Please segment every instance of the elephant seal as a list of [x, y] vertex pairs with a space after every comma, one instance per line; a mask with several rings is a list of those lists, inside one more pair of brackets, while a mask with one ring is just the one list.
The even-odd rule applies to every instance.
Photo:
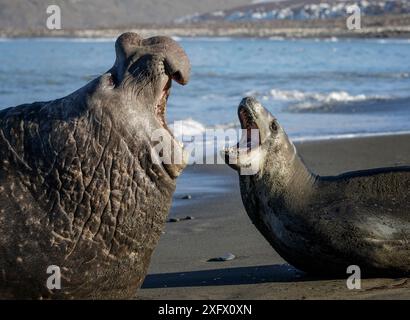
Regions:
[[323, 276], [346, 276], [348, 266], [355, 265], [360, 266], [362, 276], [386, 276], [405, 275], [410, 272], [410, 167], [381, 168], [346, 173], [336, 176], [320, 176], [312, 173], [304, 164], [284, 131], [275, 118], [255, 98], [244, 98], [240, 104], [238, 112], [242, 129], [258, 129], [259, 141], [256, 146], [248, 141], [247, 145], [241, 149], [239, 145], [223, 150], [226, 163], [239, 172], [253, 161], [257, 163], [259, 169], [253, 174], [240, 176], [240, 187], [243, 203], [251, 220], [269, 243], [285, 260], [302, 271]]
[[[111, 69], [75, 92], [63, 98], [48, 102], [38, 102], [5, 109], [0, 112], [0, 294], [2, 298], [112, 299], [134, 297], [146, 274], [152, 252], [161, 234], [171, 203], [177, 177], [185, 164], [162, 164], [154, 160], [152, 133], [157, 129], [164, 129], [175, 144], [173, 153], [183, 153], [182, 147], [173, 137], [166, 124], [165, 113], [172, 79], [181, 84], [187, 84], [190, 74], [190, 63], [183, 49], [173, 39], [162, 37], [143, 39], [136, 33], [124, 33], [115, 42], [116, 60]], [[56, 279], [61, 274], [61, 287]]]

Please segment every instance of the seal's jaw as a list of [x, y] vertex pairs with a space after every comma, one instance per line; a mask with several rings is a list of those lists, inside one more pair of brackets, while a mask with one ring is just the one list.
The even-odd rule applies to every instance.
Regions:
[[[168, 176], [172, 179], [177, 178], [182, 172], [188, 162], [189, 156], [187, 152], [184, 149], [183, 143], [176, 138], [168, 126], [166, 112], [168, 99], [170, 95], [173, 77], [167, 76], [166, 84], [165, 85], [158, 96], [155, 100], [153, 111], [155, 125], [158, 129], [162, 129], [162, 135], [166, 136], [162, 143], [168, 143], [170, 146], [169, 151], [171, 152], [164, 157], [171, 160], [161, 162], [162, 165]], [[163, 158], [164, 154], [162, 154]]]
[[222, 152], [226, 163], [232, 168], [243, 173], [243, 170], [249, 171], [252, 174], [257, 172], [259, 164], [261, 156], [261, 152], [260, 148], [261, 144], [261, 140], [260, 121], [259, 116], [252, 107], [252, 106], [246, 103], [246, 99], [243, 99], [238, 108], [238, 116], [241, 126], [241, 137], [238, 143], [234, 146], [227, 148]]
[[[228, 148], [223, 151], [223, 156], [227, 164], [234, 169], [241, 172], [245, 169], [252, 174], [256, 174], [259, 170], [262, 164], [266, 151], [266, 146], [273, 136], [276, 134], [277, 124], [276, 120], [255, 98], [247, 97], [242, 100], [238, 108], [238, 117], [240, 121], [242, 131], [242, 135], [237, 145]], [[252, 167], [252, 171], [248, 169]]]
[[154, 113], [156, 118], [162, 127], [168, 130], [169, 130], [166, 118], [167, 102], [171, 92], [171, 79], [169, 78], [158, 99], [156, 104], [154, 108]]
[[240, 105], [238, 111], [238, 115], [240, 122], [242, 131], [242, 135], [240, 140], [237, 145], [237, 149], [245, 149], [241, 151], [251, 152], [255, 149], [260, 147], [260, 132], [258, 124], [256, 120], [256, 116], [253, 111], [253, 110], [245, 106]]
[[[116, 60], [112, 69], [113, 79], [115, 79], [115, 87], [125, 98], [126, 103], [131, 112], [138, 117], [138, 121], [143, 122], [142, 127], [146, 128], [146, 133], [151, 139], [156, 130], [163, 129], [163, 135], [172, 145], [170, 157], [180, 159], [184, 153], [183, 144], [176, 139], [168, 126], [166, 118], [167, 102], [171, 92], [172, 79], [182, 85], [188, 84], [190, 76], [190, 62], [183, 49], [172, 39], [165, 37], [156, 37], [145, 39], [134, 33], [125, 33], [116, 40]], [[169, 164], [162, 163], [163, 168], [172, 180], [178, 176], [186, 164], [173, 162]], [[182, 159], [187, 159], [183, 155]]]
[[[145, 107], [145, 112], [148, 110], [152, 126], [151, 139], [153, 139], [153, 132], [159, 130], [162, 138], [160, 143], [163, 149], [158, 155], [158, 157], [162, 157], [161, 166], [169, 178], [176, 179], [187, 165], [189, 157], [187, 153], [184, 149], [183, 143], [177, 139], [168, 125], [167, 118], [167, 105], [168, 99], [171, 93], [172, 79], [170, 76], [164, 75], [165, 80], [159, 81], [159, 85], [162, 86], [162, 90], [159, 90], [158, 83], [152, 84], [157, 86], [155, 91], [159, 92], [153, 102], [150, 102], [151, 107]], [[152, 148], [156, 149], [158, 142], [154, 139], [151, 146]]]

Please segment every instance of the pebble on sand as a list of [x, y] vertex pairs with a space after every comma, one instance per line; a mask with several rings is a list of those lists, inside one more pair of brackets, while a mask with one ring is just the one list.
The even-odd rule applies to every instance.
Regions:
[[219, 257], [213, 258], [208, 260], [208, 262], [222, 262], [234, 260], [237, 257], [231, 253], [227, 253]]
[[168, 222], [178, 222], [186, 220], [192, 220], [196, 219], [192, 216], [187, 216], [184, 218], [172, 218], [168, 219]]

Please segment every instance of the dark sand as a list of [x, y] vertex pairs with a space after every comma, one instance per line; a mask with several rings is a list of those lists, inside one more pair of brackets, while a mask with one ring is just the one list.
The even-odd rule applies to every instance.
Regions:
[[[410, 299], [410, 279], [363, 279], [361, 290], [347, 290], [346, 280], [320, 279], [309, 277], [289, 266], [269, 245], [250, 222], [242, 205], [236, 173], [224, 165], [197, 165], [188, 167], [181, 178], [176, 195], [177, 199], [188, 192], [193, 198], [189, 200], [176, 199], [170, 215], [176, 217], [192, 216], [196, 219], [167, 224], [166, 229], [153, 256], [149, 272], [142, 289], [138, 293], [139, 299]], [[314, 171], [323, 175], [339, 174], [346, 171], [387, 166], [410, 165], [410, 136], [404, 135], [311, 142], [297, 144], [297, 149], [309, 167]], [[235, 255], [236, 259], [224, 262], [208, 262], [210, 258], [218, 257], [228, 252]]]

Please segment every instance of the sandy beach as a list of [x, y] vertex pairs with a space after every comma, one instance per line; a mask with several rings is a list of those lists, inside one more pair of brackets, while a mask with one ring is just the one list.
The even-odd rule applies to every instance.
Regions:
[[63, 38], [114, 38], [127, 31], [135, 32], [144, 37], [149, 37], [157, 35], [183, 37], [242, 37], [265, 38], [307, 39], [312, 38], [316, 39], [337, 38], [403, 38], [408, 39], [410, 35], [410, 14], [402, 14], [398, 15], [366, 16], [363, 20], [363, 26], [358, 30], [348, 30], [345, 18], [329, 19], [297, 20], [280, 20], [249, 22], [207, 22], [175, 24], [133, 24], [127, 27], [82, 28], [78, 26], [74, 28], [64, 28], [60, 30], [50, 30], [44, 27], [31, 29], [12, 28], [0, 28], [0, 38], [50, 37]]
[[[398, 279], [362, 279], [362, 290], [347, 290], [345, 279], [321, 279], [309, 277], [286, 263], [270, 246], [251, 223], [243, 207], [239, 191], [237, 174], [225, 165], [194, 165], [187, 168], [179, 180], [174, 202], [170, 217], [176, 218], [193, 217], [194, 219], [167, 223], [165, 231], [153, 256], [149, 272], [142, 289], [138, 291], [137, 299], [410, 299], [410, 281], [404, 278]], [[346, 171], [387, 166], [410, 165], [410, 136], [405, 135], [332, 140], [298, 143], [296, 147], [308, 166], [315, 172], [324, 175], [338, 174]], [[236, 258], [230, 261], [216, 262], [208, 261], [231, 252]], [[189, 194], [191, 199], [181, 199]]]

